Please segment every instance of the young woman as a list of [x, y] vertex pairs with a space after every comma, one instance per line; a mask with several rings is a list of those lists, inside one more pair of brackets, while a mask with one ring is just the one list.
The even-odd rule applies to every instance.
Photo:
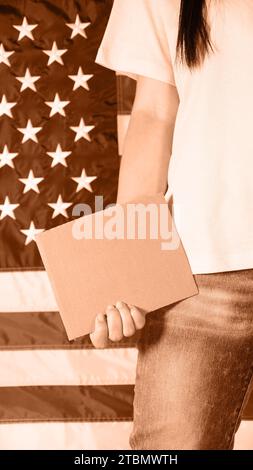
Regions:
[[141, 329], [134, 400], [134, 424], [130, 439], [131, 449], [232, 449], [235, 432], [239, 424], [243, 407], [248, 397], [253, 370], [253, 103], [253, 0], [114, 0], [112, 11], [95, 62], [127, 75], [137, 80], [136, 94], [121, 163], [118, 193], [118, 202], [124, 202], [143, 194], [153, 194], [166, 191], [167, 183], [173, 198], [173, 212], [177, 228], [187, 254], [199, 291], [198, 295], [161, 309], [146, 316], [136, 308], [120, 302], [106, 309], [106, 316], [98, 315], [95, 330], [90, 337], [95, 347], [106, 347], [108, 337], [114, 341], [133, 334], [137, 329]]

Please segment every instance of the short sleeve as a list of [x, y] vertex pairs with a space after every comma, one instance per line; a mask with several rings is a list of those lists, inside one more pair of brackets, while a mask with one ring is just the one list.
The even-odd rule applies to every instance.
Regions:
[[156, 79], [175, 85], [175, 81], [168, 40], [168, 35], [166, 31], [166, 14], [170, 14], [167, 5], [170, 0], [114, 0], [112, 8], [106, 28], [95, 59], [95, 63], [113, 70], [136, 80], [138, 75], [141, 75]]

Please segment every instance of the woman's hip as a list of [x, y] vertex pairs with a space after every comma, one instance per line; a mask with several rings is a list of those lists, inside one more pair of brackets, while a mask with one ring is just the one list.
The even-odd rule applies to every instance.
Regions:
[[253, 270], [243, 270], [234, 272], [199, 275], [194, 276], [199, 288], [199, 294], [195, 296], [148, 314], [146, 318], [146, 324], [139, 338], [134, 405], [134, 429], [130, 441], [132, 445], [138, 445], [142, 448], [175, 448], [227, 448], [230, 444], [236, 424], [252, 374], [253, 356]]

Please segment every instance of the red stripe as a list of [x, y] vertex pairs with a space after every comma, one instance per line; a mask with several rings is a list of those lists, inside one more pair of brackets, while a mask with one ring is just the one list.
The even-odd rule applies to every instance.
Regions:
[[[84, 348], [93, 348], [89, 335], [83, 337], [73, 341], [69, 341], [66, 335], [60, 316], [58, 312], [18, 312], [16, 313], [0, 313], [0, 349], [4, 350], [9, 349], [33, 349], [42, 348], [47, 349]], [[124, 338], [119, 342], [108, 341], [108, 348], [127, 347], [134, 347], [141, 332], [137, 331], [135, 335], [129, 338]]]
[[25, 387], [4, 387], [0, 388], [0, 423], [11, 422], [68, 421], [115, 421], [119, 420], [126, 421], [133, 419], [133, 405], [134, 385], [112, 385], [108, 386], [57, 386]]

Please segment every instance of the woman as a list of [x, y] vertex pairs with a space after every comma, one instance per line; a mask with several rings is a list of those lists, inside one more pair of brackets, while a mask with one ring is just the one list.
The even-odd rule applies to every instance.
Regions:
[[253, 174], [253, 0], [243, 0], [115, 0], [109, 20], [95, 62], [127, 75], [137, 80], [136, 94], [121, 163], [118, 193], [118, 202], [124, 202], [142, 194], [153, 194], [166, 191], [168, 170], [168, 185], [173, 198], [173, 212], [178, 231], [187, 254], [199, 291], [197, 295], [145, 316], [142, 312], [121, 302], [106, 309], [106, 316], [98, 314], [95, 331], [90, 336], [95, 347], [106, 347], [108, 337], [113, 341], [132, 335], [137, 329], [141, 329], [134, 400], [134, 424], [130, 439], [131, 449], [232, 449], [235, 432], [239, 424], [242, 410], [248, 396], [253, 372], [253, 186], [252, 182]]

